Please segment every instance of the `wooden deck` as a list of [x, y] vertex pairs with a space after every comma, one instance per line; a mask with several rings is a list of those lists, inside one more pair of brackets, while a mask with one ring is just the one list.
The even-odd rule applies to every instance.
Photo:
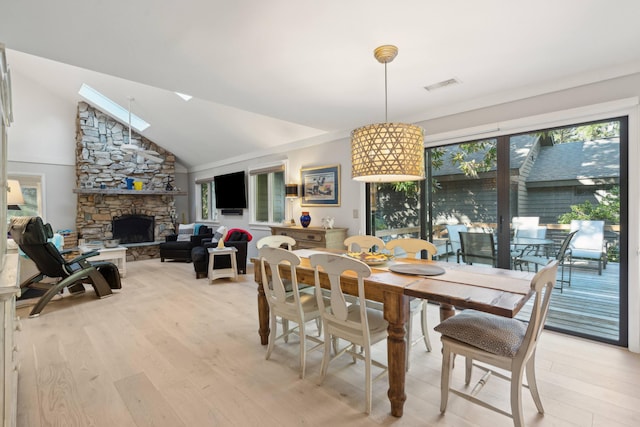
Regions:
[[[610, 342], [619, 342], [620, 313], [619, 272], [620, 266], [616, 263], [609, 263], [600, 276], [597, 271], [576, 268], [572, 269], [571, 287], [565, 284], [562, 292], [558, 289], [554, 290], [546, 323], [548, 327], [581, 335], [585, 334]], [[524, 308], [519, 317], [528, 318], [530, 311]]]

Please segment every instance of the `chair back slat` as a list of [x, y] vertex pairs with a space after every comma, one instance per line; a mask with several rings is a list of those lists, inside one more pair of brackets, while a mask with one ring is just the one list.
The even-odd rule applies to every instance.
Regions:
[[358, 235], [356, 236], [350, 236], [344, 240], [344, 244], [347, 248], [348, 251], [354, 252], [358, 251], [365, 252], [380, 251], [384, 249], [385, 245], [384, 241], [378, 237], [369, 235]]
[[417, 254], [423, 251], [427, 251], [427, 259], [432, 259], [433, 255], [437, 254], [437, 249], [435, 245], [425, 240], [412, 238], [401, 238], [399, 239], [395, 239], [387, 242], [385, 248], [393, 254], [396, 248], [402, 249], [406, 254], [406, 258], [416, 258]]
[[310, 257], [310, 263], [315, 269], [316, 295], [321, 295], [320, 282], [319, 274], [321, 269], [327, 274], [330, 282], [330, 306], [327, 310], [324, 306], [324, 302], [322, 298], [318, 298], [318, 303], [320, 307], [320, 311], [326, 315], [327, 320], [343, 324], [351, 328], [357, 326], [347, 320], [348, 314], [348, 304], [341, 288], [341, 275], [349, 271], [356, 273], [358, 284], [358, 298], [361, 310], [361, 328], [367, 332], [368, 328], [367, 318], [365, 313], [366, 307], [364, 291], [364, 278], [371, 276], [371, 269], [364, 263], [358, 260], [333, 254], [312, 254]]
[[258, 240], [256, 244], [258, 250], [264, 246], [268, 246], [273, 248], [286, 247], [286, 249], [291, 250], [295, 246], [296, 242], [292, 237], [283, 235], [273, 235], [269, 236], [266, 236]]
[[296, 268], [300, 263], [300, 258], [294, 253], [285, 249], [263, 246], [259, 251], [261, 273], [264, 282], [266, 286], [263, 286], [266, 297], [270, 304], [285, 304], [287, 299], [287, 292], [283, 278], [279, 267], [282, 265], [289, 267], [291, 272], [291, 283], [294, 294], [294, 298], [297, 305], [299, 298], [299, 291], [297, 279]]

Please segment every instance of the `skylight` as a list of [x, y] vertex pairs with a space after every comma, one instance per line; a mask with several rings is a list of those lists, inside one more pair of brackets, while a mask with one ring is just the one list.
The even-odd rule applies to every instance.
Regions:
[[176, 92], [174, 93], [185, 101], [188, 101], [193, 98], [192, 97], [191, 95], [184, 94], [182, 93]]
[[[129, 110], [121, 106], [93, 88], [83, 83], [78, 93], [89, 102], [101, 110], [118, 119], [125, 124], [129, 124]], [[151, 125], [133, 113], [131, 115], [131, 125], [136, 131], [141, 132], [147, 129]]]

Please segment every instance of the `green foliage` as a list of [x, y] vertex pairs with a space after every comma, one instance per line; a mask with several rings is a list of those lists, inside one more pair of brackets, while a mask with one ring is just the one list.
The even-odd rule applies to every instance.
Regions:
[[571, 212], [566, 213], [559, 216], [558, 222], [562, 224], [567, 224], [574, 220], [603, 220], [611, 224], [620, 224], [620, 186], [615, 186], [604, 194], [601, 200], [597, 205], [593, 205], [590, 201], [586, 201], [581, 204], [571, 206]]
[[570, 142], [589, 141], [608, 138], [619, 137], [620, 131], [619, 127], [620, 123], [619, 121], [614, 121], [610, 122], [598, 123], [588, 125], [584, 125], [573, 127], [563, 128], [539, 133], [540, 137], [544, 139], [550, 139], [555, 144], [565, 143]]

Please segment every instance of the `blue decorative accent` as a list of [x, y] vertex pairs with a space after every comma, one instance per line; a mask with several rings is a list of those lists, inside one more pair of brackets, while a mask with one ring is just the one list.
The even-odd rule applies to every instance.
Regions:
[[305, 228], [309, 226], [311, 221], [311, 216], [310, 218], [309, 212], [302, 212], [300, 219], [301, 226]]

